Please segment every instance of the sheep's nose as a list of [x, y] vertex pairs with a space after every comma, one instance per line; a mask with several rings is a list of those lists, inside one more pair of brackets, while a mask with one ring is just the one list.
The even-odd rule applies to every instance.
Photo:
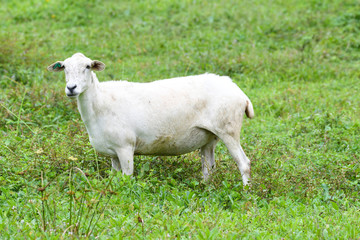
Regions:
[[75, 85], [69, 86], [67, 86], [67, 88], [70, 92], [74, 92], [72, 91], [77, 87], [76, 83]]

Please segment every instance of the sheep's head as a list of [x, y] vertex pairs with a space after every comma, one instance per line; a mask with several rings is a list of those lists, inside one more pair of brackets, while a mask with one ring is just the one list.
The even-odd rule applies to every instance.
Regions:
[[72, 98], [76, 97], [87, 89], [90, 84], [92, 84], [92, 77], [91, 70], [97, 71], [101, 71], [105, 69], [105, 64], [101, 62], [96, 60], [92, 60], [86, 57], [82, 53], [77, 53], [63, 61], [58, 61], [48, 66], [47, 70], [54, 72], [64, 71], [66, 78], [66, 83], [65, 92], [67, 96]]

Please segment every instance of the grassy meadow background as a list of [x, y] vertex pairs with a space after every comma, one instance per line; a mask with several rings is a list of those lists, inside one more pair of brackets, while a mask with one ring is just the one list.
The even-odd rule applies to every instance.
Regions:
[[[177, 1], [53, 0], [0, 0], [0, 230], [2, 239], [57, 239], [61, 238], [122, 239], [360, 239], [360, 83], [360, 3], [352, 0], [317, 0]], [[101, 60], [108, 67], [97, 75], [100, 81], [119, 79], [138, 82], [209, 72], [230, 76], [253, 102], [256, 117], [252, 120], [245, 119], [241, 137], [242, 147], [251, 160], [252, 184], [251, 189], [243, 189], [240, 174], [225, 147], [220, 143], [216, 150], [217, 169], [210, 182], [204, 184], [201, 180], [201, 165], [199, 151], [176, 157], [135, 157], [135, 176], [128, 177], [112, 172], [110, 158], [97, 154], [92, 147], [74, 101], [66, 98], [64, 74], [47, 73], [46, 67], [57, 60], [62, 60], [79, 51], [93, 59]]]

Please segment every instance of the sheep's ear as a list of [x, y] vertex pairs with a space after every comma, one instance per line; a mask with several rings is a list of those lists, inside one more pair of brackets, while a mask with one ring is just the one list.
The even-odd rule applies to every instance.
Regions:
[[105, 64], [100, 61], [96, 60], [93, 60], [91, 65], [91, 69], [97, 71], [101, 71], [105, 69]]
[[64, 70], [64, 66], [62, 61], [58, 61], [48, 66], [47, 68], [49, 71], [56, 72], [62, 71]]

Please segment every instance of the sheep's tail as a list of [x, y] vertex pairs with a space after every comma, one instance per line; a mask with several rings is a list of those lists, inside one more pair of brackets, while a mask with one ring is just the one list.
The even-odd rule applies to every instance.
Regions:
[[247, 98], [246, 101], [247, 105], [245, 109], [245, 112], [248, 118], [250, 118], [250, 119], [254, 117], [254, 111], [253, 106], [249, 98]]

